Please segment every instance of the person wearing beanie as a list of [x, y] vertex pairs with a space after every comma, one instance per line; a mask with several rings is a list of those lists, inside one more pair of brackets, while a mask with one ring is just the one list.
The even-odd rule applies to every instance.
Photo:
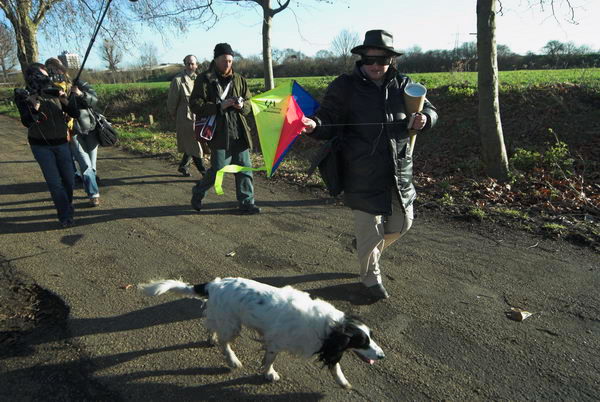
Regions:
[[332, 81], [315, 116], [304, 119], [304, 132], [314, 138], [324, 140], [343, 137], [342, 148], [337, 154], [342, 167], [339, 171], [344, 194], [344, 204], [353, 210], [356, 241], [354, 245], [357, 250], [361, 281], [367, 294], [376, 299], [385, 299], [390, 296], [383, 285], [380, 262], [382, 252], [410, 229], [413, 221], [413, 203], [416, 197], [416, 191], [412, 181], [413, 163], [409, 140], [410, 130], [425, 131], [434, 126], [438, 117], [436, 109], [426, 98], [421, 112], [410, 115], [403, 94], [411, 79], [397, 70], [395, 65], [396, 59], [402, 53], [394, 48], [392, 35], [383, 29], [366, 31], [364, 43], [350, 51], [360, 56], [352, 74], [344, 74]]
[[[214, 115], [216, 122], [212, 139], [208, 142], [211, 153], [211, 166], [203, 177], [194, 187], [192, 193], [191, 205], [196, 210], [201, 210], [203, 199], [206, 193], [214, 184], [217, 171], [230, 164], [251, 167], [250, 154], [252, 143], [247, 117], [251, 112], [251, 106], [249, 100], [251, 96], [246, 79], [233, 71], [234, 51], [228, 43], [218, 43], [214, 49], [214, 57], [208, 69], [200, 74], [195, 81], [193, 90], [190, 97], [190, 110], [199, 117], [208, 117]], [[241, 214], [251, 215], [260, 213], [260, 209], [254, 203], [253, 175], [251, 171], [243, 171], [235, 174], [236, 194]]]

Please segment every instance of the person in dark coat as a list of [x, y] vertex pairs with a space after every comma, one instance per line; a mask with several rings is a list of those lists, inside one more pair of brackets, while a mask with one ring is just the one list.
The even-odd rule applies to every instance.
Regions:
[[74, 225], [73, 216], [74, 212], [73, 203], [74, 171], [72, 155], [69, 145], [68, 118], [79, 118], [80, 112], [76, 105], [73, 97], [68, 98], [65, 90], [53, 85], [45, 65], [40, 63], [32, 63], [26, 68], [24, 73], [27, 89], [15, 89], [15, 100], [21, 119], [22, 124], [27, 128], [28, 140], [34, 157], [38, 163], [45, 179], [57, 212], [58, 219], [62, 227], [68, 227]]
[[341, 140], [341, 170], [345, 204], [352, 209], [355, 223], [356, 244], [362, 282], [370, 294], [377, 299], [389, 298], [389, 294], [383, 285], [379, 263], [382, 251], [397, 240], [409, 230], [413, 221], [413, 203], [417, 195], [412, 180], [412, 151], [409, 144], [409, 129], [423, 131], [433, 127], [437, 120], [437, 112], [433, 105], [425, 99], [423, 111], [412, 116], [407, 113], [403, 95], [404, 89], [411, 81], [409, 77], [399, 73], [394, 64], [395, 58], [402, 54], [393, 48], [393, 36], [384, 30], [371, 30], [366, 33], [364, 43], [352, 49], [352, 53], [361, 55], [352, 74], [344, 74], [338, 77], [329, 85], [321, 105], [314, 116], [304, 119], [304, 132], [315, 138], [326, 140], [338, 136]]
[[[194, 87], [190, 96], [190, 110], [200, 117], [216, 116], [216, 124], [213, 138], [208, 142], [211, 152], [211, 167], [207, 170], [205, 175], [194, 187], [191, 202], [192, 207], [199, 211], [202, 207], [202, 201], [206, 193], [214, 184], [217, 171], [230, 164], [247, 167], [251, 167], [250, 152], [252, 145], [249, 126], [245, 117], [251, 113], [251, 106], [249, 100], [251, 96], [246, 79], [233, 71], [233, 51], [230, 45], [226, 43], [218, 43], [214, 49], [214, 57], [208, 69], [199, 75], [194, 82]], [[253, 171], [242, 171], [235, 174], [236, 194], [241, 214], [258, 214], [261, 210], [254, 204]]]

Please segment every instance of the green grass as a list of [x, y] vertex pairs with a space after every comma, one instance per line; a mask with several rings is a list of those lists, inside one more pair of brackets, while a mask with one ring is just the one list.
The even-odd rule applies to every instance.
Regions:
[[[533, 86], [560, 83], [567, 83], [596, 86], [600, 85], [600, 68], [592, 68], [588, 69], [535, 70], [500, 71], [499, 76], [500, 87]], [[419, 73], [409, 74], [413, 81], [421, 82], [429, 88], [433, 89], [448, 86], [458, 86], [477, 87], [477, 72], [443, 72], [441, 73]], [[275, 86], [294, 80], [298, 81], [304, 88], [325, 88], [336, 76], [320, 76], [318, 77], [297, 77], [275, 78]], [[124, 89], [139, 88], [168, 89], [169, 82], [153, 82], [151, 83], [111, 84], [103, 84], [95, 86], [102, 90], [119, 91]], [[264, 78], [256, 78], [247, 80], [253, 93], [264, 88]]]
[[526, 213], [518, 210], [500, 207], [496, 207], [491, 209], [493, 210], [493, 211], [502, 215], [514, 218], [523, 219], [528, 219], [529, 217]]
[[176, 137], [174, 133], [166, 133], [149, 128], [127, 128], [125, 125], [118, 128], [119, 136], [119, 145], [128, 150], [140, 153], [146, 154], [169, 155], [176, 156], [177, 152]]
[[18, 111], [16, 107], [14, 104], [2, 103], [4, 104], [0, 104], [0, 114], [5, 115], [7, 115], [14, 118], [20, 118]]
[[[596, 88], [600, 87], [600, 68], [592, 68], [588, 69], [534, 70], [500, 71], [499, 76], [500, 90], [509, 90], [518, 87], [527, 87], [561, 83], [567, 83], [590, 86]], [[477, 88], [477, 72], [448, 72], [446, 73], [419, 73], [409, 74], [413, 81], [420, 82], [430, 89], [449, 87], [459, 95], [471, 96], [476, 93], [471, 90], [465, 90], [464, 88]], [[150, 82], [146, 83], [110, 84], [98, 84], [94, 86], [101, 97], [119, 93], [124, 95], [136, 97], [140, 90], [149, 91], [156, 94], [165, 94], [169, 87], [170, 82]], [[298, 81], [305, 88], [316, 97], [320, 97], [329, 83], [336, 77], [332, 76], [321, 76], [319, 77], [296, 77], [276, 78], [274, 82], [278, 85], [294, 80]], [[264, 88], [264, 80], [260, 78], [248, 79], [250, 91], [254, 94], [262, 92]], [[0, 88], [0, 99], [11, 99], [13, 92], [12, 88]]]
[[552, 233], [553, 234], [559, 235], [564, 232], [567, 228], [566, 226], [554, 223], [545, 223], [542, 228], [548, 232]]

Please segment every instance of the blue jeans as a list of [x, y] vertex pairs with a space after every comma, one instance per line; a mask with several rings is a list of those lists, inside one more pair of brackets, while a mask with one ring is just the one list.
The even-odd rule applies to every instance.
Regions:
[[[240, 151], [233, 145], [232, 150], [216, 149], [211, 149], [211, 166], [206, 172], [205, 176], [193, 187], [193, 197], [197, 200], [202, 200], [207, 192], [214, 184], [216, 172], [225, 166], [230, 164], [251, 167], [250, 155], [248, 147]], [[240, 206], [250, 205], [254, 204], [253, 175], [251, 171], [244, 171], [235, 174], [236, 196]]]
[[62, 223], [72, 220], [74, 211], [72, 203], [73, 199], [74, 173], [71, 150], [68, 143], [58, 145], [31, 145], [32, 152], [41, 169], [50, 192], [52, 199], [57, 210], [58, 219]]
[[96, 178], [96, 167], [97, 151], [99, 143], [95, 135], [84, 135], [78, 134], [71, 139], [71, 150], [78, 164], [81, 172], [85, 190], [89, 198], [99, 197], [99, 191]]

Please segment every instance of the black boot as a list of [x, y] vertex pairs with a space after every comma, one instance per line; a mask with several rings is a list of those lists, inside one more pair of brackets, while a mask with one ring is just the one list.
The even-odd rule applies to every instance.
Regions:
[[182, 176], [186, 177], [190, 177], [191, 175], [189, 171], [189, 166], [191, 157], [188, 155], [184, 153], [179, 165], [178, 170], [178, 172], [182, 174]]
[[194, 164], [198, 170], [202, 175], [205, 175], [206, 173], [206, 168], [204, 167], [203, 160], [201, 157], [192, 157]]

